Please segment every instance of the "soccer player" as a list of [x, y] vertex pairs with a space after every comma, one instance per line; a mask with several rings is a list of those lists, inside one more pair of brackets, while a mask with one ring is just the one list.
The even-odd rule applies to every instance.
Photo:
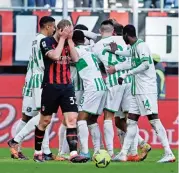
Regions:
[[[130, 76], [130, 80], [124, 81], [121, 87], [120, 95], [119, 98], [121, 98], [121, 105], [118, 112], [116, 112], [114, 116], [115, 118], [115, 124], [117, 128], [119, 139], [122, 146], [123, 144], [123, 143], [125, 135], [127, 128], [126, 121], [130, 105], [131, 95], [131, 78]], [[147, 157], [148, 152], [151, 150], [151, 146], [145, 142], [143, 138], [139, 135], [137, 138], [137, 135], [132, 145], [128, 154], [128, 161], [132, 161], [143, 160]], [[119, 62], [114, 66], [109, 66], [107, 70], [107, 71], [109, 74], [113, 74], [117, 71], [123, 71], [131, 69], [131, 58], [123, 57], [123, 61]], [[123, 27], [121, 24], [117, 23], [117, 21], [110, 19], [113, 23], [114, 27], [114, 31], [113, 35], [118, 36], [121, 42], [124, 42], [122, 38]], [[139, 144], [141, 151], [139, 156], [137, 153], [137, 148]], [[115, 158], [112, 159], [115, 160]], [[118, 69], [120, 70], [115, 70]]]
[[[73, 40], [75, 44], [79, 57], [74, 60], [77, 70], [83, 82], [84, 90], [84, 92], [80, 102], [79, 110], [78, 123], [77, 121], [78, 127], [78, 132], [81, 148], [80, 152], [81, 151], [80, 155], [90, 158], [90, 154], [88, 150], [88, 135], [89, 135], [87, 123], [88, 118], [89, 114], [91, 114], [95, 116], [97, 115], [101, 115], [101, 114], [103, 110], [106, 99], [106, 86], [103, 80], [96, 58], [89, 47], [84, 44], [85, 42], [85, 36], [83, 32], [79, 30], [75, 30], [73, 36]], [[100, 148], [100, 135], [98, 137], [98, 147], [99, 145], [98, 151]], [[100, 133], [99, 128], [97, 129], [99, 134], [101, 134]]]
[[[97, 121], [98, 116], [90, 115], [88, 118], [87, 123], [89, 131], [91, 135], [94, 148], [94, 152], [96, 152], [100, 149], [99, 148], [104, 148], [104, 146], [102, 140], [102, 136], [99, 132], [99, 127]], [[84, 91], [83, 82], [79, 75], [75, 66], [76, 65], [72, 63], [70, 67], [71, 75], [72, 82], [75, 90], [76, 102], [79, 107], [80, 104], [80, 100], [82, 96]], [[63, 120], [63, 122], [60, 126], [59, 131], [59, 151], [58, 156], [68, 159], [69, 155], [68, 156], [69, 151], [69, 147], [67, 143], [66, 138], [64, 138], [66, 131], [66, 127]], [[83, 44], [90, 46], [88, 47], [92, 47], [94, 44], [94, 42], [97, 38], [97, 34], [94, 33], [90, 31], [88, 31], [88, 29], [85, 25], [79, 24], [74, 27], [74, 30], [82, 30], [85, 36], [85, 43]], [[101, 143], [101, 147], [100, 147], [98, 143], [98, 138], [100, 134]]]
[[123, 30], [123, 38], [126, 43], [131, 45], [130, 51], [120, 52], [122, 51], [118, 50], [111, 45], [111, 51], [117, 55], [128, 55], [132, 57], [131, 61], [132, 63], [132, 69], [128, 71], [128, 73], [123, 74], [119, 77], [118, 81], [120, 86], [127, 76], [131, 75], [133, 76], [132, 85], [132, 98], [128, 116], [127, 123], [127, 129], [126, 136], [124, 139], [124, 143], [121, 151], [116, 157], [120, 161], [127, 161], [127, 154], [135, 137], [138, 133], [138, 128], [137, 123], [140, 116], [147, 116], [148, 119], [151, 125], [152, 126], [161, 142], [161, 143], [164, 148], [165, 153], [162, 159], [158, 161], [160, 163], [173, 162], [175, 161], [175, 157], [172, 152], [170, 148], [165, 129], [162, 124], [158, 116], [157, 90], [156, 78], [156, 74], [154, 65], [153, 61], [151, 57], [151, 53], [147, 45], [144, 41], [137, 38], [136, 33], [135, 27], [132, 25], [126, 25]]
[[70, 75], [70, 65], [69, 61], [75, 59], [78, 55], [72, 40], [73, 28], [71, 24], [68, 20], [62, 20], [58, 23], [56, 32], [53, 37], [47, 37], [41, 40], [41, 44], [40, 45], [43, 57], [45, 68], [45, 70], [42, 85], [43, 90], [42, 91], [41, 110], [41, 114], [40, 121], [38, 125], [35, 130], [35, 148], [34, 161], [39, 162], [43, 162], [42, 151], [41, 147], [45, 132], [45, 130], [49, 123], [50, 123], [52, 114], [57, 112], [60, 105], [62, 112], [64, 116], [66, 125], [67, 125], [66, 136], [70, 150], [70, 161], [76, 163], [86, 162], [88, 159], [77, 154], [77, 143], [78, 141], [76, 124], [77, 120], [78, 113], [78, 109], [76, 103], [73, 85], [72, 86]]
[[[114, 153], [113, 148], [113, 143], [114, 133], [112, 120], [114, 116], [114, 115], [119, 109], [122, 103], [122, 97], [120, 94], [121, 90], [121, 86], [119, 86], [117, 80], [119, 76], [123, 73], [127, 73], [124, 71], [120, 71], [122, 72], [111, 74], [107, 73], [106, 83], [107, 89], [107, 99], [104, 111], [104, 137], [107, 149], [111, 157], [113, 157]], [[121, 61], [124, 61], [124, 57], [117, 56], [111, 53], [106, 51], [105, 48], [112, 42], [116, 42], [120, 48], [122, 50], [127, 48], [127, 47], [125, 43], [121, 38], [117, 36], [113, 36], [114, 32], [114, 26], [111, 20], [106, 20], [101, 23], [100, 31], [102, 38], [102, 39], [95, 44], [93, 48], [93, 52], [104, 65], [106, 71], [106, 73], [109, 65], [114, 65]], [[126, 79], [126, 83], [130, 83], [130, 76]]]
[[[44, 65], [41, 53], [40, 47], [40, 43], [41, 39], [46, 37], [48, 36], [52, 36], [55, 30], [55, 19], [49, 16], [45, 16], [41, 18], [39, 23], [40, 27], [40, 33], [36, 35], [36, 37], [32, 43], [32, 50], [28, 65], [27, 72], [25, 80], [25, 84], [23, 90], [23, 100], [22, 111], [23, 115], [17, 127], [16, 132], [14, 139], [10, 140], [8, 143], [11, 149], [11, 153], [12, 157], [22, 159], [27, 159], [20, 151], [21, 145], [20, 145], [22, 141], [31, 131], [35, 129], [35, 125], [37, 125], [39, 120], [39, 115], [37, 115], [40, 107], [41, 101], [41, 86], [43, 77], [44, 69]], [[45, 139], [43, 143], [43, 150], [45, 158], [46, 159], [52, 159], [52, 154], [49, 148], [49, 141], [48, 132], [47, 130]], [[16, 151], [15, 146], [17, 147], [16, 143], [17, 144], [19, 144], [18, 147], [18, 154]]]

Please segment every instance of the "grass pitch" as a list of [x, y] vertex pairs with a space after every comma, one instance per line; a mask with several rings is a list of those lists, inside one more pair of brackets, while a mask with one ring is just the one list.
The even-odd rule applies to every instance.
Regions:
[[[178, 150], [174, 150], [174, 153], [177, 158], [177, 160], [175, 163], [171, 163], [161, 164], [155, 162], [160, 159], [164, 151], [160, 150], [152, 150], [149, 154], [146, 160], [142, 162], [132, 163], [133, 162], [119, 163], [110, 163], [108, 167], [106, 168], [96, 168], [95, 164], [92, 162], [90, 162], [82, 164], [73, 164], [66, 161], [62, 162], [50, 161], [51, 162], [39, 163], [35, 163], [32, 159], [33, 154], [33, 150], [31, 149], [25, 149], [23, 150], [24, 154], [30, 158], [31, 159], [27, 161], [15, 160], [11, 159], [10, 156], [9, 149], [5, 148], [1, 148], [0, 151], [0, 173], [94, 173], [92, 172], [99, 173], [116, 173], [114, 172], [121, 173], [177, 173], [178, 171]], [[54, 154], [57, 151], [53, 150]]]

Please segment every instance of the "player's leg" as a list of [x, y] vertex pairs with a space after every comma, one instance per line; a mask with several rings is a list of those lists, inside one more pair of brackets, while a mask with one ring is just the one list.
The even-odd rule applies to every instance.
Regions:
[[70, 152], [68, 144], [66, 137], [66, 131], [67, 127], [65, 121], [65, 120], [64, 118], [61, 124], [58, 132], [59, 140], [59, 144], [58, 159], [56, 159], [61, 161], [63, 157], [66, 161], [67, 160], [69, 159], [69, 154]]
[[[49, 147], [49, 132], [48, 127], [45, 133], [44, 139], [42, 145], [43, 155], [45, 160], [53, 160], [54, 158]], [[35, 105], [37, 111], [40, 112], [41, 102], [42, 90], [40, 84], [39, 87], [35, 88], [32, 89], [32, 92]], [[40, 79], [38, 82], [39, 83], [41, 83]]]
[[77, 150], [78, 139], [77, 132], [77, 123], [78, 111], [75, 95], [72, 84], [67, 86], [63, 86], [63, 95], [60, 97], [59, 97], [58, 101], [60, 104], [62, 112], [65, 118], [65, 122], [67, 126], [66, 134], [66, 138], [69, 146], [70, 152], [70, 158], [69, 160], [74, 163], [79, 163], [86, 162], [88, 159], [86, 157], [80, 156], [78, 155]]
[[[70, 153], [68, 144], [66, 138], [66, 125], [64, 119], [59, 129], [59, 151], [58, 156], [66, 159], [69, 159], [69, 153]], [[80, 103], [80, 100], [82, 96], [84, 91], [82, 90], [78, 91], [75, 91], [76, 103], [79, 107]]]
[[[90, 113], [92, 117], [93, 116], [96, 116], [102, 95], [103, 92], [98, 91], [94, 92], [96, 91], [92, 92], [84, 92], [79, 108], [78, 124], [78, 128], [79, 134], [78, 132], [80, 142], [81, 150], [80, 155], [86, 156], [86, 157], [90, 158], [90, 154], [88, 150], [88, 135], [89, 133], [87, 123], [88, 117]], [[97, 138], [98, 137], [95, 142], [97, 143], [96, 145], [100, 148], [100, 137], [98, 134]], [[97, 128], [96, 129], [99, 133], [99, 128]]]
[[113, 122], [112, 120], [114, 116], [114, 113], [118, 111], [121, 101], [121, 99], [123, 98], [119, 97], [119, 92], [120, 94], [121, 90], [122, 87], [118, 85], [115, 86], [110, 88], [110, 91], [108, 88], [107, 95], [106, 104], [104, 112], [104, 137], [106, 145], [107, 150], [111, 157], [112, 156], [114, 155], [113, 147], [114, 131], [113, 126]]
[[44, 160], [42, 153], [42, 144], [47, 126], [50, 124], [51, 120], [52, 114], [57, 112], [59, 106], [59, 102], [57, 100], [60, 94], [54, 86], [50, 84], [48, 84], [43, 88], [42, 92], [41, 103], [41, 111], [40, 120], [38, 126], [35, 127], [35, 146], [34, 161], [39, 162], [43, 162]]
[[127, 161], [127, 155], [132, 144], [136, 136], [137, 134], [138, 136], [138, 127], [137, 123], [140, 116], [140, 112], [138, 107], [137, 102], [135, 97], [132, 97], [131, 100], [129, 112], [127, 120], [127, 129], [126, 136], [125, 136], [123, 145], [120, 153], [119, 154], [115, 156], [114, 160], [123, 161]]
[[8, 141], [8, 144], [10, 148], [11, 153], [11, 157], [20, 159], [24, 160], [28, 160], [27, 159], [21, 151], [21, 144], [24, 138], [19, 139], [21, 140], [16, 140], [16, 137], [17, 139], [19, 135], [21, 135], [24, 128], [30, 119], [38, 113], [39, 112], [33, 111], [35, 108], [35, 106], [33, 100], [33, 98], [28, 96], [24, 96], [22, 106], [22, 114], [23, 114], [22, 118], [18, 124], [16, 130], [16, 134], [14, 138]]
[[[89, 115], [87, 122], [88, 127], [90, 134], [91, 135], [94, 149], [94, 153], [98, 151], [100, 149], [104, 148], [104, 144], [103, 143], [101, 131], [100, 132], [99, 126], [97, 122], [97, 120], [99, 116], [97, 115], [93, 116], [95, 115]], [[100, 139], [100, 146], [98, 140], [98, 139]]]
[[[140, 98], [139, 99], [140, 104], [141, 102], [141, 106], [146, 113], [152, 127], [156, 133], [156, 134], [160, 141], [164, 149], [164, 156], [161, 160], [157, 161], [161, 163], [170, 162], [174, 162], [175, 160], [175, 156], [174, 156], [172, 151], [171, 150], [167, 136], [166, 131], [158, 116], [158, 107], [157, 98], [157, 94], [147, 94], [149, 95], [144, 95]], [[143, 103], [143, 108], [142, 106]]]

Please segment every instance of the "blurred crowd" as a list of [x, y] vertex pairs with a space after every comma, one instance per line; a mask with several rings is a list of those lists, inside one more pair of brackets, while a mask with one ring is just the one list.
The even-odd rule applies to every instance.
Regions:
[[[108, 8], [129, 7], [132, 5], [132, 1], [134, 0], [96, 0], [96, 7], [99, 8], [107, 7]], [[27, 6], [32, 7], [57, 7], [61, 8], [63, 0], [27, 0]], [[68, 0], [69, 8], [78, 7], [92, 7], [92, 1], [94, 0]], [[24, 6], [25, 4], [25, 0], [0, 0], [0, 7], [15, 7]], [[161, 2], [160, 4], [160, 0], [138, 0], [140, 4], [140, 7], [149, 8], [160, 8]], [[178, 6], [178, 0], [164, 0], [164, 8], [177, 8]]]

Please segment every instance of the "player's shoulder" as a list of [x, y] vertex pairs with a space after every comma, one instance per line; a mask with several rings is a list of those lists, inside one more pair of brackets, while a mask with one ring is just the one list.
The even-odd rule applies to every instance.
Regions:
[[148, 49], [148, 47], [147, 43], [140, 39], [139, 38], [136, 44], [137, 49], [145, 49], [143, 48]]

